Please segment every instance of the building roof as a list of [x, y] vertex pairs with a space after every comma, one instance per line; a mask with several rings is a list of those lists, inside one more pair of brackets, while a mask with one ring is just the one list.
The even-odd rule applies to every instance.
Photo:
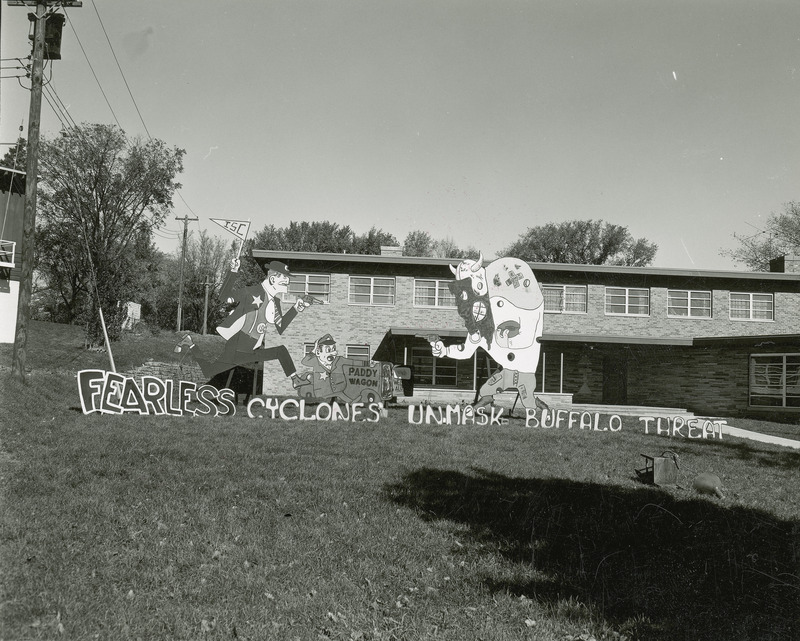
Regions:
[[758, 347], [764, 345], [784, 345], [788, 344], [796, 346], [800, 346], [800, 334], [792, 333], [794, 334], [781, 334], [755, 335], [735, 336], [719, 337], [715, 336], [709, 337], [695, 337], [692, 343], [696, 346], [731, 345], [731, 344], [742, 345], [749, 345], [753, 347]]
[[[290, 264], [323, 264], [328, 270], [332, 266], [357, 265], [362, 268], [368, 266], [376, 267], [380, 266], [400, 268], [404, 272], [408, 272], [410, 268], [425, 268], [449, 272], [449, 266], [457, 264], [460, 259], [417, 257], [390, 255], [349, 254], [317, 252], [305, 252], [253, 249], [253, 257], [261, 264], [270, 260], [281, 259]], [[798, 281], [798, 274], [775, 272], [754, 272], [715, 270], [620, 266], [612, 265], [586, 265], [533, 262], [528, 262], [534, 272], [552, 272], [592, 274], [596, 275], [611, 274], [637, 275], [646, 277], [711, 278], [751, 280]]]
[[[689, 337], [647, 337], [604, 335], [570, 334], [553, 334], [545, 332], [539, 342], [576, 342], [584, 344], [617, 344], [642, 345], [693, 346], [693, 339]], [[467, 334], [466, 329], [452, 329], [421, 327], [410, 327], [392, 326], [388, 329], [390, 334], [396, 336], [415, 336], [427, 338], [428, 336], [437, 335], [442, 338], [466, 338]]]
[[544, 332], [539, 342], [574, 342], [584, 344], [608, 344], [641, 345], [686, 346], [693, 346], [693, 338], [689, 337], [655, 337], [616, 335], [559, 334], [551, 334]]
[[392, 335], [409, 336], [415, 336], [426, 337], [436, 335], [443, 337], [451, 337], [464, 338], [468, 335], [466, 329], [452, 329], [436, 328], [414, 327], [406, 327], [390, 326], [389, 331]]
[[[736, 344], [757, 346], [764, 345], [787, 344], [800, 345], [800, 334], [788, 334], [711, 337], [657, 337], [618, 335], [562, 334], [544, 332], [539, 342], [554, 343], [608, 344], [697, 347]], [[453, 329], [422, 327], [391, 326], [387, 335], [400, 336], [416, 336], [427, 339], [428, 336], [437, 335], [442, 338], [464, 338], [468, 335], [465, 329]]]

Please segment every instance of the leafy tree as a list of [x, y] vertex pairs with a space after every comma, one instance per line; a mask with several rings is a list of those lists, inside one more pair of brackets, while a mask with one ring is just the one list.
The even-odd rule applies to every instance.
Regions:
[[514, 242], [502, 251], [504, 255], [517, 257], [528, 261], [595, 265], [606, 264], [633, 266], [647, 266], [652, 262], [659, 247], [643, 238], [634, 239], [626, 227], [593, 220], [580, 221], [576, 220], [559, 223], [551, 223], [541, 226], [531, 227]]
[[[205, 283], [209, 281], [208, 296], [208, 331], [213, 333], [213, 329], [224, 317], [225, 313], [218, 297], [218, 292], [230, 266], [230, 261], [235, 255], [234, 243], [227, 244], [224, 238], [209, 235], [204, 229], [196, 237], [191, 231], [187, 239], [186, 253], [183, 274], [182, 325], [184, 330], [198, 332], [202, 330], [206, 290]], [[143, 313], [164, 328], [174, 327], [177, 318], [178, 288], [182, 250], [178, 247], [173, 255], [165, 256], [159, 270], [158, 285], [153, 294], [143, 305]]]
[[451, 237], [447, 237], [440, 239], [435, 239], [427, 232], [423, 230], [416, 230], [409, 232], [404, 241], [403, 248], [403, 252], [404, 256], [426, 257], [449, 258], [465, 258], [470, 252], [477, 257], [478, 251], [471, 248], [465, 251], [459, 248]]
[[379, 254], [381, 245], [396, 245], [397, 241], [394, 236], [373, 226], [367, 233], [361, 236], [356, 235], [349, 226], [342, 227], [335, 223], [326, 221], [320, 222], [293, 222], [286, 227], [267, 226], [256, 234], [250, 247], [261, 249], [337, 253]]
[[[248, 240], [242, 253], [242, 258], [248, 257], [252, 258], [252, 249], [319, 252], [380, 255], [381, 246], [398, 245], [397, 239], [393, 235], [373, 226], [369, 231], [362, 235], [355, 234], [349, 226], [340, 227], [337, 223], [325, 222], [291, 222], [287, 227], [279, 227], [268, 225], [254, 235], [252, 239]], [[242, 260], [240, 279], [243, 285], [252, 284], [263, 280], [264, 274], [253, 260]]]
[[[352, 253], [352, 241], [353, 233], [349, 226], [342, 227], [329, 221], [299, 222], [291, 221], [287, 227], [277, 227], [271, 223], [255, 234], [253, 238], [247, 241], [242, 252], [242, 262], [239, 279], [242, 285], [248, 285], [263, 281], [264, 273], [252, 258], [252, 249], [342, 253]], [[248, 256], [250, 260], [243, 260]]]
[[434, 242], [431, 236], [428, 232], [421, 230], [412, 230], [405, 238], [403, 244], [403, 253], [405, 256], [422, 257], [429, 257], [433, 255], [433, 250]]
[[[69, 323], [98, 320], [96, 307], [90, 307], [95, 298], [94, 294], [93, 263], [89, 261], [83, 234], [73, 227], [58, 228], [52, 224], [37, 228], [34, 294], [35, 308], [34, 317], [58, 322]], [[137, 234], [126, 251], [120, 253], [114, 272], [125, 275], [125, 281], [118, 289], [118, 295], [115, 299], [107, 298], [102, 308], [111, 337], [116, 337], [123, 312], [122, 304], [129, 300], [138, 301], [146, 298], [157, 282], [157, 273], [162, 258], [147, 234]], [[91, 342], [99, 339], [101, 335], [97, 334]]]
[[318, 252], [345, 253], [352, 249], [353, 233], [349, 226], [342, 227], [337, 223], [327, 221], [319, 222], [297, 222], [291, 221], [287, 227], [279, 228], [272, 225], [268, 225], [256, 234], [254, 240], [254, 248], [267, 249]]
[[769, 271], [770, 260], [781, 256], [800, 252], [800, 202], [789, 202], [784, 205], [784, 211], [780, 213], [771, 213], [765, 222], [764, 229], [759, 231], [754, 235], [743, 237], [734, 235], [739, 244], [736, 248], [719, 252], [731, 258], [737, 263], [744, 263], [751, 271]]
[[478, 251], [469, 249], [467, 250], [463, 250], [457, 246], [457, 245], [451, 237], [447, 237], [433, 241], [432, 256], [440, 258], [465, 258], [470, 252], [477, 257]]
[[360, 236], [354, 235], [353, 240], [352, 253], [357, 254], [361, 254], [380, 255], [382, 246], [398, 246], [398, 241], [392, 234], [383, 231], [373, 226], [369, 231]]
[[452, 238], [448, 237], [440, 239], [434, 239], [427, 231], [421, 230], [412, 230], [406, 237], [403, 244], [403, 255], [407, 256], [422, 257], [461, 258], [465, 256], [466, 252], [458, 247]]
[[26, 139], [20, 137], [15, 145], [11, 146], [0, 161], [0, 166], [7, 168], [15, 169], [25, 171], [26, 167], [27, 151], [27, 143]]
[[[99, 304], [107, 317], [117, 304], [140, 297], [142, 289], [152, 286], [153, 270], [147, 270], [156, 256], [151, 232], [163, 224], [172, 207], [172, 196], [179, 185], [174, 179], [182, 170], [183, 149], [170, 148], [161, 140], [128, 139], [118, 127], [102, 124], [83, 124], [52, 139], [43, 138], [40, 148], [40, 189], [37, 233], [38, 277], [63, 303], [59, 311], [59, 319], [69, 323], [85, 318], [88, 329], [87, 342], [98, 343], [103, 340], [97, 310]], [[120, 324], [113, 318], [106, 318], [112, 340], [117, 336]]]

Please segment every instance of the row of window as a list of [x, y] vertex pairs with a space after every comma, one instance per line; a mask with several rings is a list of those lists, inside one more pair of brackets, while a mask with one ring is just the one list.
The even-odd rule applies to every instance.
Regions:
[[[646, 288], [605, 287], [605, 311], [606, 315], [649, 316], [651, 311], [650, 290]], [[712, 291], [706, 291], [669, 289], [667, 295], [667, 313], [669, 317], [684, 318], [712, 318]], [[774, 320], [774, 299], [772, 293], [729, 292], [729, 318], [736, 320]], [[545, 311], [555, 313], [587, 313], [587, 287], [567, 285], [543, 285], [542, 290], [545, 302]]]
[[772, 407], [800, 407], [800, 354], [796, 353], [782, 354], [752, 355], [750, 361], [750, 382], [749, 389], [751, 406]]
[[[395, 277], [350, 276], [348, 290], [348, 304], [360, 305], [391, 306], [395, 304], [396, 292]], [[650, 288], [605, 287], [605, 314], [610, 315], [633, 316], [649, 316], [651, 311]], [[671, 289], [668, 291], [667, 312], [669, 317], [684, 318], [712, 318], [712, 291]], [[587, 313], [588, 289], [586, 285], [541, 285], [546, 313]], [[772, 293], [729, 292], [729, 318], [736, 320], [774, 320], [774, 299]], [[429, 279], [414, 279], [414, 307], [456, 308], [455, 299], [448, 287], [449, 280]], [[330, 275], [318, 274], [295, 274], [290, 279], [289, 294], [296, 296], [309, 294], [326, 301], [330, 301]]]
[[[344, 351], [344, 356], [347, 358], [370, 360], [371, 358], [370, 344], [346, 344]], [[315, 343], [304, 343], [304, 356], [314, 352]]]

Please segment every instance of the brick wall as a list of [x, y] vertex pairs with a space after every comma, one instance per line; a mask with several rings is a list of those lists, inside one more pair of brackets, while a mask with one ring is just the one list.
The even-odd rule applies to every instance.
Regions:
[[[336, 341], [340, 354], [344, 355], [346, 344], [369, 345], [372, 355], [391, 326], [397, 326], [463, 330], [463, 324], [455, 309], [414, 308], [413, 303], [414, 277], [396, 276], [395, 306], [348, 305], [349, 275], [333, 273], [331, 277], [330, 292], [330, 304], [322, 306], [316, 305], [299, 314], [281, 337], [276, 334], [271, 335], [273, 345], [285, 343], [299, 371], [303, 369], [300, 363], [304, 353], [304, 344], [313, 342], [326, 333], [330, 333]], [[291, 383], [286, 379], [276, 362], [265, 364], [264, 393], [285, 395], [293, 393]]]
[[613, 355], [624, 359], [627, 367], [627, 405], [637, 405], [684, 408], [698, 414], [730, 416], [749, 414], [768, 413], [770, 408], [750, 408], [748, 404], [749, 396], [749, 363], [751, 354], [785, 353], [800, 350], [800, 346], [774, 345], [760, 345], [756, 348], [738, 345], [725, 345], [710, 347], [683, 347], [606, 345], [593, 348], [570, 344], [546, 346], [546, 391], [555, 391], [558, 385], [558, 372], [554, 363], [560, 363], [560, 354], [564, 355], [563, 392], [572, 394], [574, 403], [603, 404], [603, 361], [606, 356]]
[[156, 362], [151, 359], [144, 364], [127, 372], [125, 375], [138, 379], [144, 376], [153, 376], [165, 380], [171, 380], [178, 381], [182, 380], [201, 384], [207, 381], [198, 365], [193, 362], [186, 362], [182, 365], [176, 362], [170, 363]]

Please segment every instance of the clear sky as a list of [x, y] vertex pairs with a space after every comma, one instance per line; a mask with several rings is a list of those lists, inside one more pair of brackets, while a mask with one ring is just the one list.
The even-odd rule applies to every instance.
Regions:
[[[199, 216], [190, 228], [224, 234], [209, 217], [252, 219], [254, 230], [295, 220], [333, 220], [362, 234], [374, 225], [402, 239], [417, 228], [493, 255], [531, 226], [574, 219], [600, 219], [628, 227], [634, 237], [645, 237], [660, 246], [654, 266], [711, 269], [735, 268], [719, 251], [736, 244], [733, 234], [754, 235], [766, 217], [800, 196], [800, 3], [795, 0], [193, 0], [83, 1], [83, 8], [68, 9], [60, 60], [52, 63], [52, 85], [75, 122], [118, 122], [130, 136], [150, 134], [187, 151], [180, 198], [175, 199], [175, 216]], [[0, 143], [14, 142], [21, 122], [27, 127], [29, 93], [14, 79], [3, 79], [0, 97]], [[27, 8], [3, 5], [1, 49], [4, 67], [29, 54]], [[56, 134], [62, 125], [46, 101], [43, 106], [43, 133]], [[98, 12], [142, 117], [137, 114], [98, 18]], [[177, 248], [177, 235], [169, 233], [159, 244], [168, 251]], [[170, 219], [168, 229], [177, 232], [182, 224]]]

